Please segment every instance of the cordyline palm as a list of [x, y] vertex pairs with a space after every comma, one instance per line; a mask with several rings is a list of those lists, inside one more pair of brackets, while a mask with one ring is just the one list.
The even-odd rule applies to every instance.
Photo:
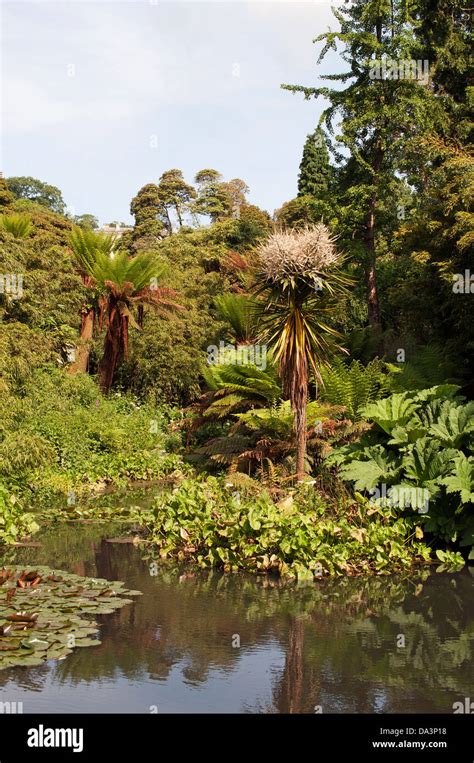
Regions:
[[345, 294], [349, 280], [339, 271], [342, 260], [326, 227], [322, 223], [299, 231], [275, 232], [259, 248], [255, 287], [260, 328], [259, 341], [267, 343], [273, 350], [275, 359], [278, 363], [285, 398], [289, 399], [294, 413], [294, 426], [296, 445], [296, 472], [298, 480], [303, 479], [307, 437], [306, 414], [309, 374], [312, 369], [316, 381], [321, 382], [320, 369], [336, 351], [343, 351], [337, 342], [341, 335], [326, 322], [334, 311], [337, 298]]
[[148, 304], [161, 314], [168, 316], [173, 309], [183, 309], [173, 301], [175, 291], [155, 285], [163, 275], [166, 266], [157, 263], [153, 254], [140, 254], [132, 258], [125, 252], [106, 251], [102, 248], [83, 248], [75, 251], [79, 266], [89, 279], [87, 285], [94, 291], [93, 308], [99, 319], [99, 328], [105, 322], [107, 329], [104, 344], [104, 352], [99, 367], [99, 381], [102, 391], [108, 392], [112, 384], [117, 367], [122, 357], [128, 357], [128, 337], [129, 325], [140, 328], [133, 317], [131, 309], [133, 305], [143, 306]]

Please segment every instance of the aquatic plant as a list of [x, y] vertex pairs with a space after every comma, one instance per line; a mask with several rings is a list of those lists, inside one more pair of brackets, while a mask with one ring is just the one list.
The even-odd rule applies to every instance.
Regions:
[[51, 659], [63, 659], [77, 647], [97, 646], [102, 642], [94, 637], [99, 630], [93, 617], [100, 614], [108, 614], [123, 606], [132, 603], [132, 599], [126, 597], [141, 595], [140, 591], [127, 590], [122, 582], [82, 577], [68, 572], [58, 572], [46, 567], [40, 567], [27, 571], [17, 567], [4, 567], [0, 574], [0, 670], [16, 666], [38, 666]]
[[213, 476], [206, 479], [185, 480], [173, 492], [157, 496], [152, 508], [141, 513], [142, 524], [146, 529], [146, 539], [158, 558], [192, 562], [202, 568], [217, 567], [229, 572], [241, 570], [309, 580], [326, 575], [387, 574], [391, 572], [410, 569], [418, 561], [429, 561], [431, 550], [421, 542], [413, 522], [396, 516], [390, 508], [373, 507], [360, 495], [352, 502], [340, 500], [339, 505], [332, 506], [317, 493], [312, 485], [302, 486], [275, 504], [267, 492], [261, 491], [256, 495], [236, 480], [235, 485], [230, 477], [226, 484]]

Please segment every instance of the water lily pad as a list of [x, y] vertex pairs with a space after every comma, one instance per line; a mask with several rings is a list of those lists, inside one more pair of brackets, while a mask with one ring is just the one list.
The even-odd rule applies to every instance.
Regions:
[[[16, 642], [6, 642], [4, 643], [0, 642], [0, 651], [3, 651], [16, 650], [20, 644], [19, 640]], [[1, 657], [0, 660], [1, 662]]]
[[75, 646], [79, 647], [96, 646], [100, 645], [102, 643], [101, 641], [97, 639], [87, 638], [83, 638], [81, 639], [80, 639], [75, 642]]
[[66, 572], [58, 573], [46, 567], [42, 567], [29, 571], [13, 567], [1, 570], [0, 611], [0, 670], [16, 666], [38, 666], [49, 660], [65, 659], [77, 647], [99, 646], [101, 642], [95, 636], [98, 632], [98, 626], [94, 618], [98, 614], [109, 614], [133, 601], [126, 596], [135, 596], [142, 592], [127, 590], [123, 582], [86, 578]]

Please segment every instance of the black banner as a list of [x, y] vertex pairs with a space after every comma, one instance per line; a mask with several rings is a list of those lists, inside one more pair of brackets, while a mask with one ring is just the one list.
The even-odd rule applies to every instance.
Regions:
[[344, 755], [363, 760], [391, 760], [448, 761], [452, 763], [471, 763], [474, 759], [473, 716], [469, 714], [435, 715], [161, 715], [41, 715], [1, 714], [0, 719], [0, 763], [22, 763], [26, 761], [109, 761], [130, 756], [161, 758], [171, 756], [173, 748], [177, 755], [209, 755], [222, 758], [238, 754], [255, 759], [255, 755], [283, 754], [283, 750], [301, 751], [302, 745], [316, 757], [332, 755], [338, 760]]

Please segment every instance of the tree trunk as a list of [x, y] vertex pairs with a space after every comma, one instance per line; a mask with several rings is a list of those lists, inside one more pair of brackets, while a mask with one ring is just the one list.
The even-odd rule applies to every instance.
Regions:
[[375, 236], [376, 224], [376, 208], [378, 197], [378, 191], [377, 187], [380, 180], [380, 171], [382, 166], [383, 156], [383, 152], [377, 140], [374, 149], [374, 154], [372, 163], [373, 171], [373, 180], [374, 190], [370, 199], [365, 222], [365, 242], [367, 253], [367, 263], [366, 268], [367, 290], [368, 321], [370, 326], [374, 329], [381, 335], [381, 324], [380, 309], [377, 285], [376, 258]]
[[[280, 359], [280, 374], [283, 384], [283, 391], [285, 398], [289, 400], [293, 414], [293, 429], [295, 441], [296, 459], [296, 476], [298, 481], [304, 480], [305, 474], [305, 464], [307, 433], [306, 410], [308, 394], [308, 361], [303, 340], [301, 347], [297, 342], [295, 347], [291, 342]], [[293, 304], [292, 314], [287, 323], [288, 334], [301, 338], [304, 334], [304, 323], [301, 305]]]
[[[375, 241], [375, 223], [376, 219], [375, 215], [378, 196], [377, 190], [377, 186], [379, 182], [379, 174], [382, 166], [383, 156], [383, 152], [378, 137], [376, 137], [374, 147], [374, 153], [372, 166], [374, 171], [373, 180], [375, 188], [374, 192], [370, 200], [366, 220], [366, 227], [365, 236], [368, 259], [367, 266], [367, 294], [368, 316], [369, 326], [375, 329], [381, 336], [381, 326], [380, 309], [377, 285]], [[383, 29], [382, 27], [383, 21], [381, 16], [376, 19], [376, 35], [378, 43], [381, 44]]]
[[83, 314], [80, 340], [76, 352], [76, 358], [69, 368], [68, 373], [74, 375], [77, 373], [87, 373], [90, 351], [90, 342], [93, 336], [94, 316], [94, 309], [90, 308], [84, 316]]
[[302, 619], [291, 616], [289, 626], [289, 633], [284, 670], [274, 695], [274, 704], [280, 713], [304, 713], [303, 691], [305, 684], [304, 662], [303, 658], [304, 642], [304, 623]]
[[366, 227], [366, 245], [368, 257], [367, 270], [367, 293], [368, 315], [369, 326], [380, 330], [381, 325], [380, 312], [377, 284], [376, 263], [375, 238], [375, 206], [376, 200], [375, 196], [371, 201], [369, 212], [367, 216]]
[[99, 367], [99, 384], [101, 389], [104, 394], [108, 393], [112, 385], [119, 360], [121, 352], [123, 340], [122, 333], [122, 319], [118, 308], [115, 302], [111, 302], [108, 309], [108, 314], [109, 318], [107, 331], [104, 344], [104, 352]]
[[297, 359], [296, 364], [291, 368], [288, 388], [289, 396], [294, 415], [294, 427], [296, 450], [296, 474], [298, 482], [304, 480], [305, 474], [305, 463], [307, 436], [306, 410], [308, 394], [308, 368], [306, 355]]
[[306, 416], [307, 390], [305, 386], [304, 392], [301, 397], [298, 408], [295, 409], [294, 415], [296, 442], [296, 472], [298, 481], [302, 481], [305, 476], [305, 465], [306, 447], [307, 435]]

